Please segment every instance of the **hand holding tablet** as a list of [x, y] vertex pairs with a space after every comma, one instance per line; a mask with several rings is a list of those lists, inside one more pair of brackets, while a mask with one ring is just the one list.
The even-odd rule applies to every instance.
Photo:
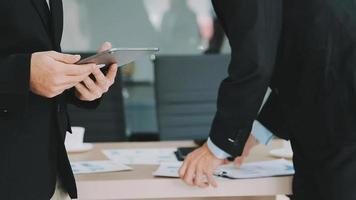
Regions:
[[95, 55], [83, 59], [76, 63], [77, 64], [84, 64], [93, 63], [97, 64], [101, 68], [115, 63], [120, 67], [121, 67], [130, 63], [145, 55], [149, 56], [159, 51], [159, 49], [157, 48], [113, 48], [99, 53]]
[[151, 55], [158, 51], [158, 48], [112, 48], [111, 43], [104, 43], [101, 49], [98, 54], [85, 58], [81, 60], [76, 63], [78, 65], [91, 64], [95, 64], [99, 67], [94, 70], [92, 74], [91, 74], [79, 84], [75, 85], [76, 91], [76, 97], [83, 101], [92, 101], [102, 97], [102, 95], [107, 92], [114, 82], [116, 75], [117, 71], [117, 67], [112, 68], [111, 66], [117, 65], [119, 67], [123, 66], [134, 61], [139, 58], [145, 55]]

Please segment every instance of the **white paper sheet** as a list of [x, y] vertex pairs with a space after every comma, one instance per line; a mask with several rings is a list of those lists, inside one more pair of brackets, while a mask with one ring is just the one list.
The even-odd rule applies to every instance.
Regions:
[[293, 162], [282, 159], [281, 159], [276, 160], [259, 162], [249, 163], [244, 164], [238, 169], [232, 164], [225, 165], [220, 167], [216, 170], [214, 174], [218, 176], [221, 176], [230, 178], [235, 179], [258, 178], [267, 177], [280, 176], [293, 175], [294, 171]]
[[178, 178], [179, 176], [178, 171], [179, 173], [179, 168], [181, 167], [182, 163], [183, 162], [174, 162], [172, 163], [162, 163], [159, 167], [153, 174], [154, 176], [161, 177], [167, 177]]
[[104, 155], [111, 160], [119, 162], [125, 164], [134, 165], [136, 164], [157, 165], [161, 163], [168, 162], [177, 162], [177, 159], [174, 153], [177, 149], [173, 148], [163, 148], [161, 149], [113, 149], [103, 150]]
[[101, 161], [85, 161], [75, 162], [71, 162], [71, 166], [74, 174], [79, 174], [98, 173], [109, 172], [124, 171], [131, 170], [132, 168], [114, 161], [103, 160]]
[[[260, 162], [248, 163], [242, 165], [240, 169], [238, 169], [231, 164], [221, 166], [213, 173], [217, 176], [221, 176], [230, 178], [235, 179], [258, 178], [266, 177], [279, 176], [290, 175], [294, 174], [294, 170], [292, 162], [282, 159], [277, 160], [267, 161]], [[155, 176], [169, 177], [173, 177], [177, 178], [179, 177], [178, 173], [179, 169], [182, 164], [181, 162], [175, 162], [173, 163], [162, 163], [159, 167], [153, 174]]]

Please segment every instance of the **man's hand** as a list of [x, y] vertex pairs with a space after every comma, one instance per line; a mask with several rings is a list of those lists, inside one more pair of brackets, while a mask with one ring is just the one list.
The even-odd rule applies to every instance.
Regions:
[[250, 152], [251, 151], [253, 147], [257, 146], [259, 143], [256, 139], [251, 133], [245, 145], [243, 152], [241, 156], [235, 158], [234, 163], [237, 168], [241, 168], [240, 167], [243, 163], [245, 159], [249, 156]]
[[213, 155], [206, 143], [204, 145], [191, 153], [187, 156], [182, 166], [179, 171], [179, 174], [182, 180], [189, 185], [193, 186], [206, 187], [210, 185], [217, 188], [217, 184], [213, 177], [213, 173], [216, 168], [220, 165], [224, 164], [226, 161], [219, 159]]
[[[75, 90], [76, 88], [75, 94], [77, 98], [83, 101], [92, 101], [101, 98], [104, 93], [108, 92], [109, 89], [114, 83], [118, 69], [118, 68], [117, 64], [114, 64], [110, 66], [108, 71], [106, 75], [103, 74], [101, 70], [97, 67], [95, 69], [92, 74], [93, 74], [96, 80], [92, 80], [89, 76], [84, 79], [82, 83], [75, 85]], [[111, 44], [107, 42], [106, 41], [98, 51], [99, 52], [101, 52], [109, 49], [113, 47], [112, 46]]]
[[[189, 185], [193, 186], [206, 187], [210, 185], [217, 188], [217, 184], [213, 177], [213, 173], [216, 168], [221, 165], [228, 163], [228, 160], [219, 159], [212, 154], [208, 147], [206, 143], [204, 145], [191, 153], [187, 156], [182, 166], [179, 171], [179, 174], [182, 180]], [[235, 166], [239, 168], [245, 159], [249, 154], [252, 148], [259, 144], [259, 143], [251, 133], [245, 145], [244, 150], [242, 155], [234, 160]]]
[[89, 75], [93, 72], [96, 66], [93, 64], [81, 65], [81, 66], [73, 64], [80, 60], [80, 55], [72, 55], [64, 54], [53, 51], [48, 52], [43, 52], [33, 53], [31, 58], [30, 77], [30, 90], [34, 93], [44, 97], [51, 98], [56, 96], [64, 92], [65, 90], [73, 87], [85, 79]]

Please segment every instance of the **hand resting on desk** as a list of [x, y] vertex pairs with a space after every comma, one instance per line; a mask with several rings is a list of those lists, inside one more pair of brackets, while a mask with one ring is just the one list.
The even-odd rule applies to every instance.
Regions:
[[[197, 149], [188, 155], [179, 171], [179, 175], [182, 180], [187, 184], [192, 186], [196, 186], [204, 188], [210, 186], [217, 187], [217, 184], [213, 177], [213, 173], [216, 168], [221, 165], [226, 164], [229, 162], [227, 159], [220, 159], [215, 156], [209, 149], [207, 144], [204, 144], [203, 146]], [[238, 157], [234, 160], [236, 167], [239, 168], [245, 159], [249, 154], [252, 148], [256, 146], [258, 142], [252, 134], [251, 134], [246, 143], [242, 155]]]

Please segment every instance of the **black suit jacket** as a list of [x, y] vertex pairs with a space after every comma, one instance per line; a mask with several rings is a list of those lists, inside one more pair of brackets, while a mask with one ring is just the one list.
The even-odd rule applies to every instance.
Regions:
[[[322, 146], [327, 147], [356, 142], [356, 50], [356, 4], [351, 0], [338, 1], [334, 0], [306, 0], [292, 1], [270, 0], [213, 0], [214, 7], [218, 16], [229, 39], [232, 51], [232, 56], [229, 68], [229, 77], [222, 82], [219, 92], [218, 103], [218, 110], [213, 123], [210, 136], [215, 144], [233, 156], [241, 155], [245, 143], [251, 130], [253, 120], [257, 119], [278, 136], [287, 139], [295, 139], [305, 146], [310, 147], [307, 152], [313, 148]], [[266, 90], [270, 86], [273, 92], [260, 114], [258, 112]]]
[[82, 102], [75, 98], [72, 91], [67, 91], [53, 99], [45, 98], [32, 93], [29, 86], [31, 54], [35, 52], [52, 50], [61, 51], [60, 46], [63, 23], [63, 13], [61, 0], [54, 0], [50, 13], [45, 0], [2, 0], [0, 4], [0, 104], [0, 155], [1, 159], [0, 172], [0, 195], [2, 199], [30, 199], [36, 200], [49, 199], [53, 194], [57, 176], [61, 179], [65, 188], [73, 199], [77, 194], [75, 182], [64, 146], [65, 131], [70, 130], [70, 125], [66, 108], [68, 102], [87, 108], [93, 108], [97, 107], [98, 102], [88, 103]]

